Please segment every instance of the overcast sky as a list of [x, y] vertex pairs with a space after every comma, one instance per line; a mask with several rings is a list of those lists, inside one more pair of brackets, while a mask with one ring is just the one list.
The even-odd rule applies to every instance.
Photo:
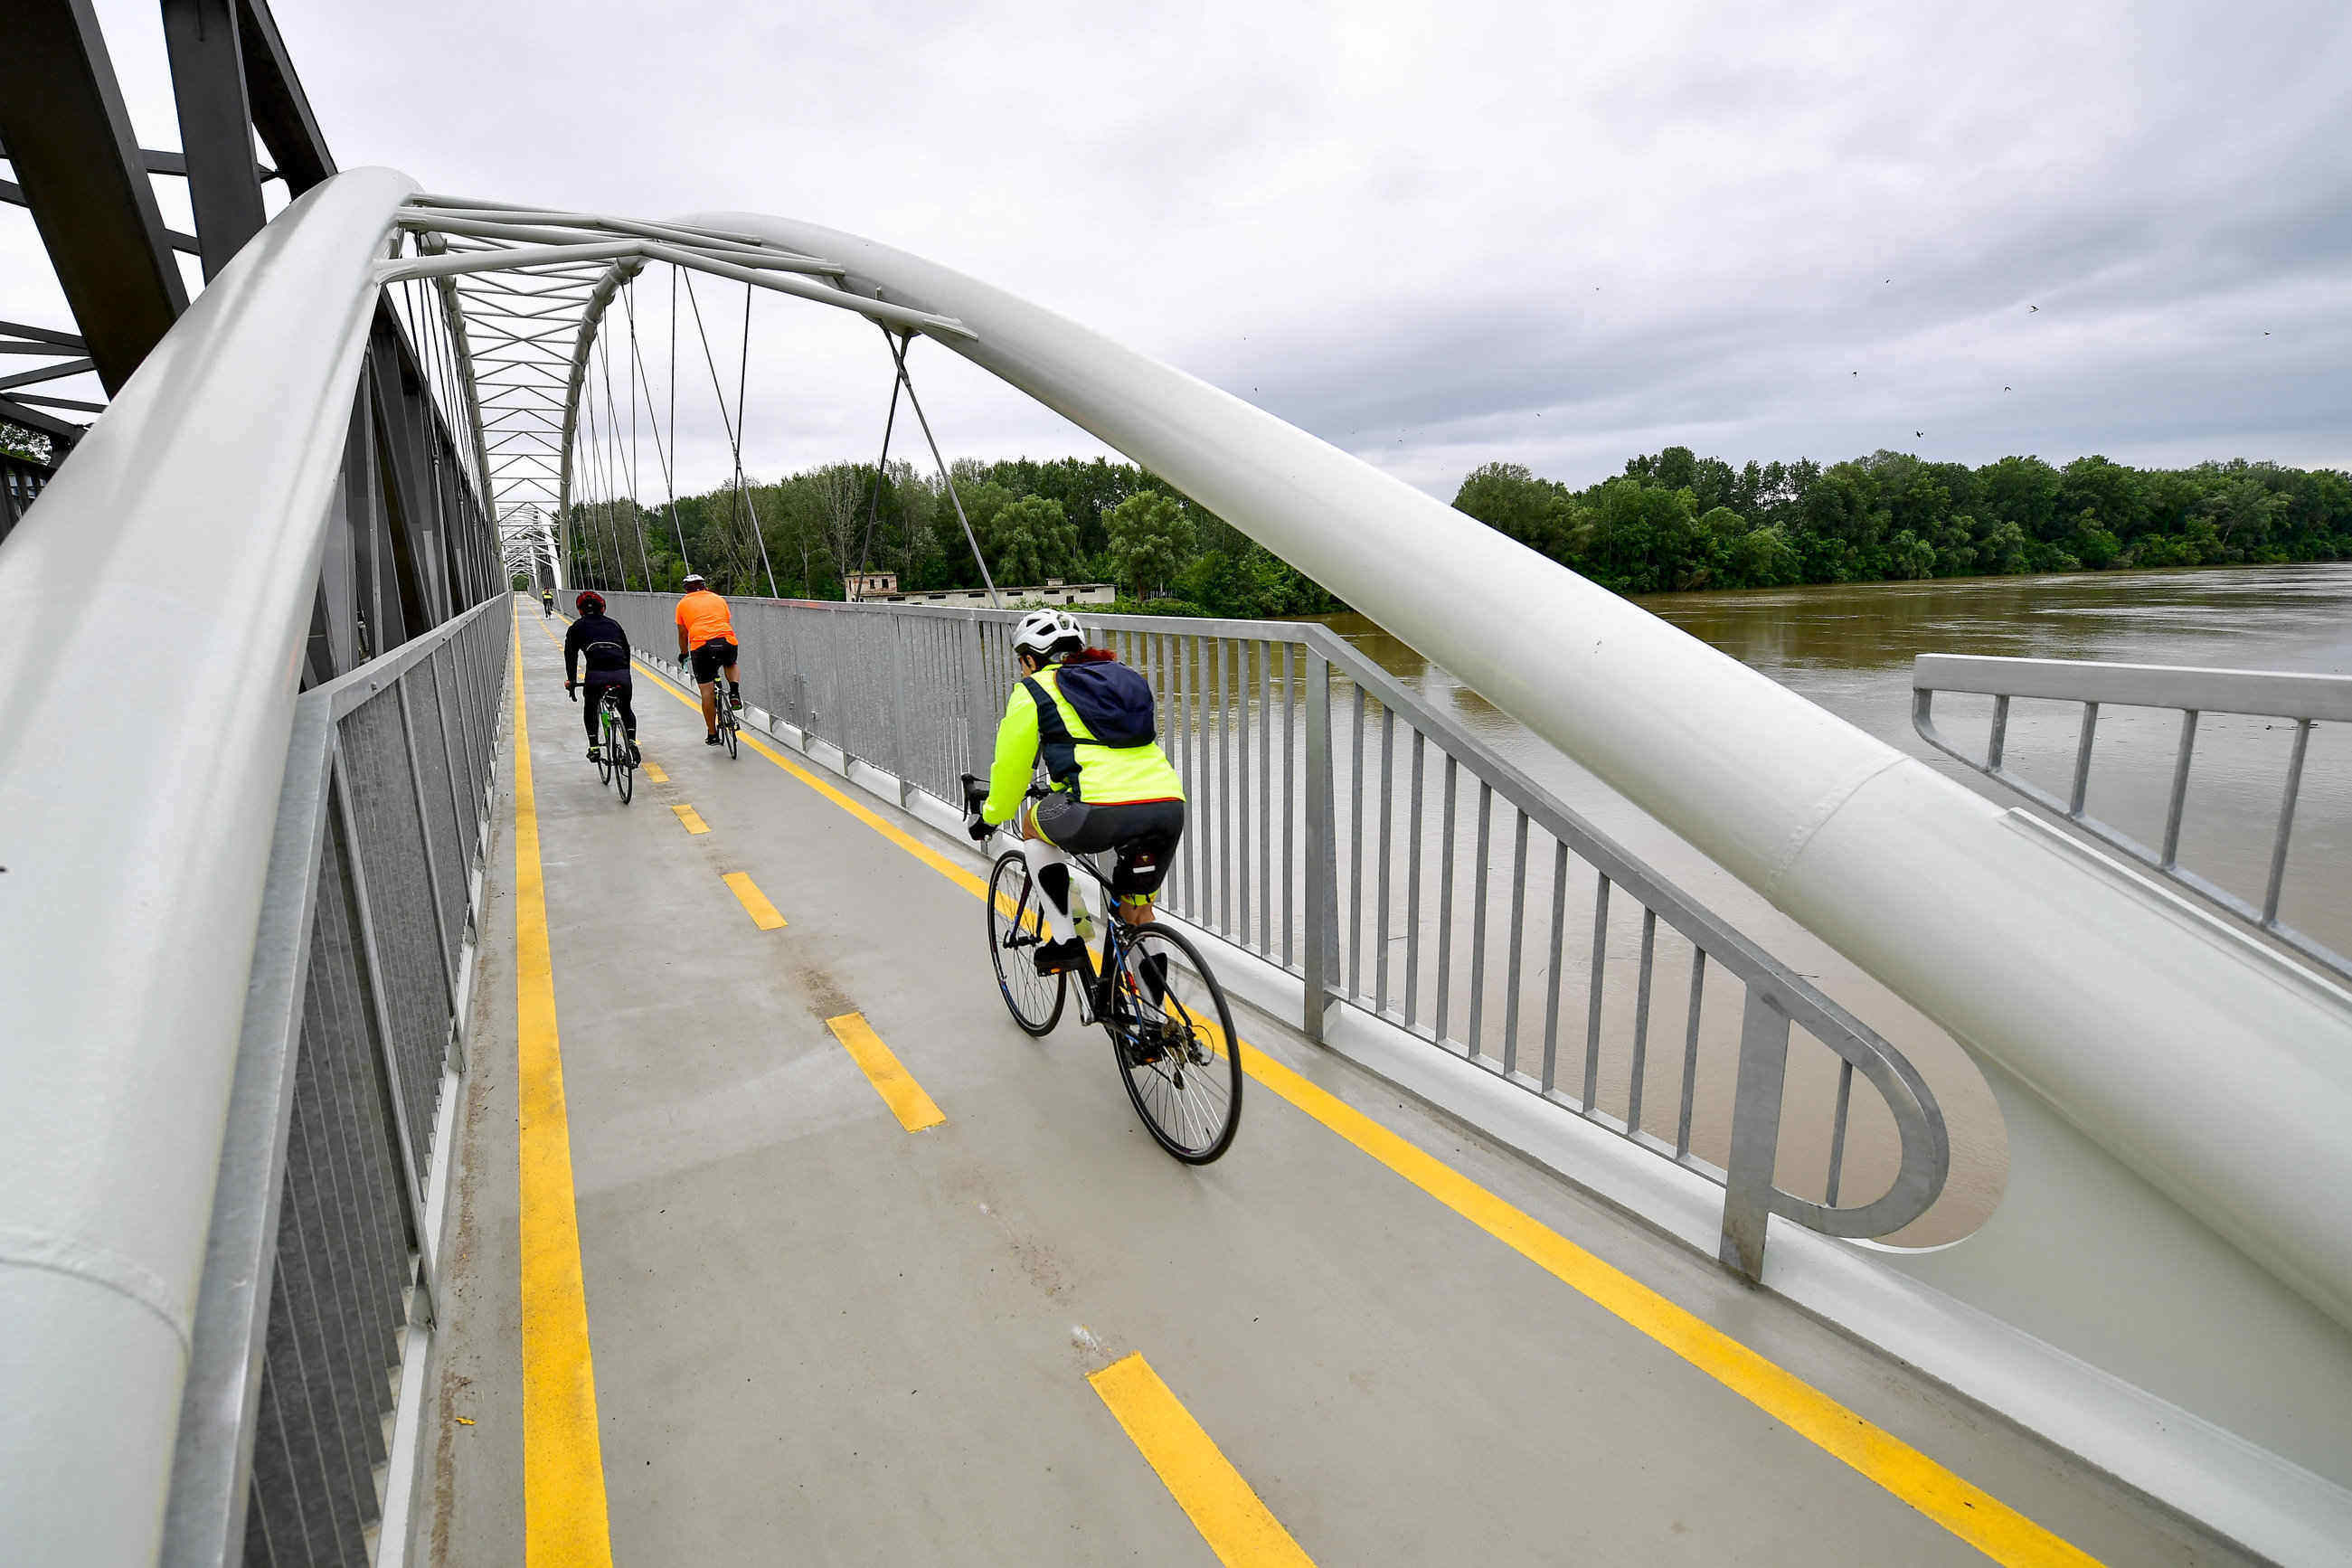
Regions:
[[[1671, 442], [1731, 458], [1843, 458], [1887, 447], [1978, 463], [2016, 451], [2168, 463], [2234, 456], [2352, 468], [2352, 9], [2336, 3], [1848, 5], [739, 5], [418, 0], [395, 7], [278, 0], [278, 16], [338, 162], [400, 167], [434, 190], [655, 216], [729, 206], [795, 215], [890, 242], [1014, 289], [1215, 383], [1444, 498], [1476, 463], [1502, 458], [1582, 484]], [[874, 450], [890, 381], [877, 334], [838, 313], [764, 295], [754, 311], [747, 465], [762, 475]], [[932, 346], [918, 346], [913, 370], [950, 457], [1099, 452], [1087, 436]], [[147, 146], [178, 146], [152, 0], [100, 0], [136, 126]], [[25, 213], [0, 207], [0, 315], [64, 325]], [[708, 383], [681, 380], [689, 482], [724, 470]], [[740, 310], [725, 289], [716, 330], [731, 343]]]

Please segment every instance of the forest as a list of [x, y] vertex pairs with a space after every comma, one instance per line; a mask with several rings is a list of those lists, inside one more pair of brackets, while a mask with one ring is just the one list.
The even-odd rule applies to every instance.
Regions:
[[1975, 468], [1886, 450], [1825, 467], [1812, 461], [1732, 464], [1672, 447], [1628, 460], [1622, 474], [1581, 489], [1535, 477], [1524, 466], [1491, 462], [1467, 475], [1453, 501], [1456, 508], [1612, 589], [1627, 594], [1827, 583], [2328, 560], [2352, 555], [2352, 475], [2236, 460], [2177, 469], [2137, 468], [2092, 455], [2055, 467], [2036, 457], [2010, 456]]
[[[1626, 461], [1623, 473], [1580, 489], [1501, 461], [1471, 471], [1453, 499], [1455, 508], [1615, 591], [1628, 594], [1903, 579], [2326, 560], [2352, 557], [2352, 475], [2232, 459], [2176, 469], [2137, 468], [2094, 455], [2054, 467], [2036, 457], [2009, 457], [1975, 468], [1888, 451], [1825, 466], [1811, 460], [1732, 463], [1672, 447]], [[572, 546], [584, 583], [673, 589], [684, 572], [678, 545], [723, 593], [765, 593], [770, 569], [783, 597], [839, 599], [844, 575], [859, 569], [895, 571], [906, 591], [980, 586], [974, 557], [944, 486], [907, 465], [843, 464], [680, 499], [675, 508], [639, 509], [626, 500], [572, 508]], [[953, 471], [957, 497], [1000, 586], [1034, 586], [1051, 579], [1114, 582], [1125, 608], [1242, 617], [1319, 614], [1344, 608], [1331, 595], [1234, 528], [1132, 464], [1074, 458], [959, 462]]]
[[[677, 500], [674, 526], [669, 505], [642, 509], [626, 500], [573, 506], [571, 543], [583, 582], [643, 587], [648, 572], [658, 588], [674, 588], [683, 574], [679, 550], [723, 593], [766, 594], [770, 569], [783, 597], [839, 600], [845, 574], [861, 570], [895, 571], [905, 592], [982, 586], [972, 551], [943, 484], [910, 466], [840, 463], [797, 473], [774, 483], [750, 483]], [[1051, 579], [1116, 583], [1125, 607], [1163, 614], [1255, 617], [1324, 613], [1343, 607], [1312, 581], [1149, 472], [1129, 464], [1066, 458], [1055, 460], [960, 461], [953, 467], [956, 497], [1000, 587], [1035, 587]]]

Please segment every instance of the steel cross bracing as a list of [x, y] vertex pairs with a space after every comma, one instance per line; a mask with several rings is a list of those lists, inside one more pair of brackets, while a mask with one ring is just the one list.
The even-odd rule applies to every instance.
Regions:
[[[503, 563], [509, 571], [547, 571], [547, 584], [572, 581], [570, 529], [561, 526], [581, 493], [608, 506], [637, 493], [636, 459], [625, 458], [625, 474], [581, 460], [583, 419], [614, 436], [619, 406], [599, 415], [617, 358], [633, 398], [644, 376], [634, 331], [620, 354], [598, 343], [602, 323], [612, 304], [648, 263], [657, 261], [864, 314], [889, 331], [971, 338], [961, 321], [848, 290], [842, 268], [824, 258], [725, 230], [422, 194], [400, 209], [391, 257], [378, 269], [389, 293], [433, 289], [442, 304], [435, 340], [447, 347], [450, 374], [441, 392], [454, 428], [473, 427], [482, 491], [498, 527]], [[662, 476], [675, 489], [674, 405], [668, 434], [649, 406], [646, 418]], [[606, 542], [623, 568], [644, 563], [641, 537], [634, 563], [617, 533]]]

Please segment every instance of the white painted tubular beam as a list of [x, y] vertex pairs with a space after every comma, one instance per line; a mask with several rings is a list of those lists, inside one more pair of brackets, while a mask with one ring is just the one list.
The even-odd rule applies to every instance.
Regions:
[[2298, 984], [2272, 963], [2012, 826], [2007, 812], [1620, 597], [1247, 403], [1002, 290], [883, 245], [797, 220], [727, 212], [682, 219], [842, 262], [849, 289], [955, 318], [977, 335], [946, 345], [1088, 429], [1285, 557], [1592, 771], [2045, 1100], [2061, 1117], [2344, 1326], [2352, 1319], [2352, 1010], [2333, 988]]
[[377, 291], [370, 272], [412, 182], [386, 170], [341, 174], [305, 195], [244, 248], [148, 357], [0, 552], [0, 1096], [11, 1130], [0, 1142], [0, 1550], [11, 1563], [130, 1564], [154, 1561], [262, 889], [325, 529]]

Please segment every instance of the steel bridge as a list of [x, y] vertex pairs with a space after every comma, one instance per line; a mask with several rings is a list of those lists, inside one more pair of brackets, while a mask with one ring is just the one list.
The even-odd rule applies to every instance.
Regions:
[[[0, 420], [15, 426], [0, 550], [0, 1533], [10, 1563], [1160, 1562], [2343, 1563], [2352, 1529], [2352, 1011], [2341, 956], [2277, 921], [2311, 728], [2352, 720], [2346, 683], [2235, 673], [1923, 659], [1920, 731], [2037, 809], [1965, 789], [1629, 605], [1245, 403], [998, 289], [868, 239], [753, 213], [639, 218], [432, 192], [395, 172], [337, 167], [263, 0], [165, 0], [181, 151], [138, 147], [88, 0], [37, 0], [0, 21], [0, 198], [30, 211], [74, 323], [0, 325], [0, 350], [50, 362], [0, 381]], [[919, 354], [956, 353], [1071, 419], [1309, 574], [1616, 792], [1620, 816], [1583, 815], [1423, 692], [1317, 625], [1110, 616], [1088, 625], [1153, 682], [1193, 816], [1165, 902], [1242, 1003], [1243, 1135], [1218, 1164], [1177, 1166], [1133, 1124], [1103, 1048], [1074, 1022], [1033, 1041], [1006, 1019], [979, 942], [983, 871], [951, 803], [1008, 694], [1007, 612], [735, 598], [751, 731], [740, 759], [705, 746], [653, 561], [676, 517], [677, 351], [657, 410], [642, 276], [692, 323], [732, 450], [746, 563], [765, 548], [742, 477], [748, 316], [731, 404], [696, 282], [870, 320], [927, 455], [948, 467], [912, 370]], [[2203, 884], [2176, 858], [2199, 713], [2228, 710], [2298, 725], [2266, 888]], [[586, 770], [541, 586], [600, 584], [635, 644], [646, 784], [625, 806]], [[2166, 842], [2143, 846], [2084, 812], [2101, 702], [2184, 714]], [[2071, 792], [2015, 775], [2001, 750], [2011, 700], [2084, 705]], [[1937, 692], [1993, 700], [1984, 759], [1937, 727]], [[185, 180], [197, 232], [165, 228], [152, 179]], [[1670, 877], [1649, 847], [1672, 840], [1708, 869]]]

